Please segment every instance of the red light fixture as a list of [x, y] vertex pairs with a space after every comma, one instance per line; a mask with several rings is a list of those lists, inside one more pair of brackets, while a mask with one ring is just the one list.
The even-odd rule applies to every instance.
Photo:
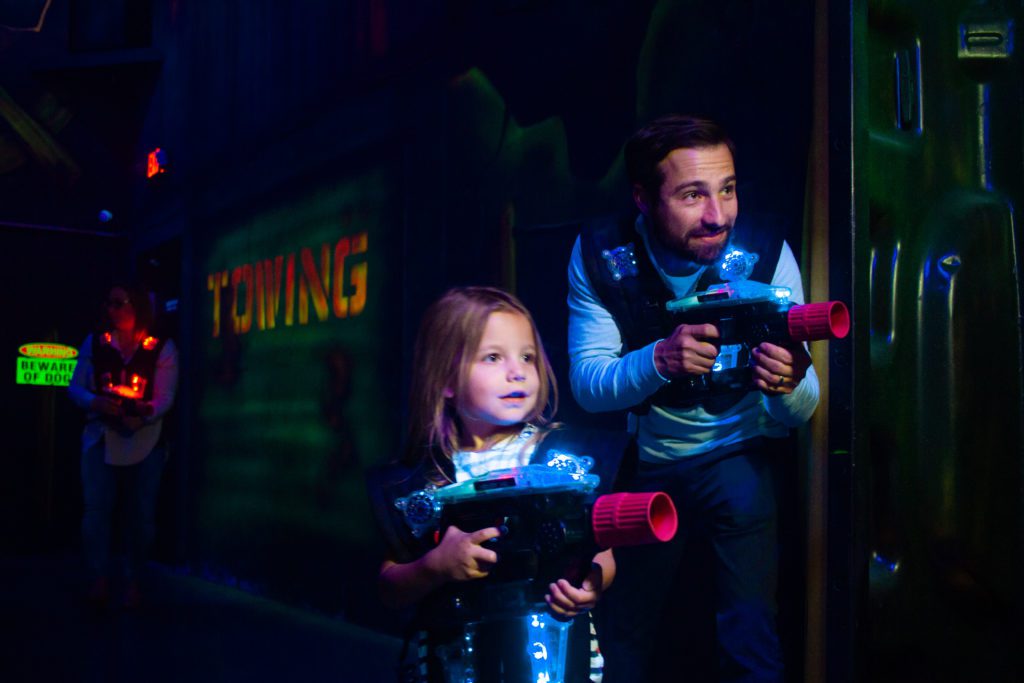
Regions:
[[167, 169], [166, 164], [166, 154], [161, 148], [157, 147], [147, 155], [146, 178], [150, 179], [160, 174], [165, 173]]

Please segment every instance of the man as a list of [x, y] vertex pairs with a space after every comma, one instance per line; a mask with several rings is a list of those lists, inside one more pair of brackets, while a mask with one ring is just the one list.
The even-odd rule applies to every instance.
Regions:
[[675, 325], [665, 311], [664, 302], [698, 292], [717, 282], [714, 264], [730, 244], [760, 255], [751, 279], [791, 288], [793, 303], [804, 303], [800, 273], [790, 247], [778, 236], [737, 226], [738, 203], [732, 142], [715, 122], [672, 114], [635, 132], [625, 148], [626, 167], [639, 217], [627, 224], [611, 222], [586, 226], [575, 244], [569, 267], [569, 342], [571, 387], [578, 402], [587, 411], [630, 410], [629, 426], [637, 441], [637, 470], [619, 484], [627, 490], [666, 490], [672, 495], [680, 514], [681, 530], [670, 544], [615, 550], [619, 568], [614, 589], [608, 593], [599, 635], [606, 664], [604, 683], [659, 680], [659, 675], [687, 677], [665, 663], [688, 644], [665, 632], [681, 615], [668, 608], [696, 539], [708, 541], [713, 552], [714, 584], [698, 588], [715, 596], [718, 680], [781, 681], [782, 664], [776, 626], [776, 507], [771, 470], [780, 439], [809, 418], [818, 401], [818, 382], [803, 344], [762, 344], [751, 352], [752, 384], [749, 391], [692, 402], [673, 397], [667, 388], [711, 372], [719, 351], [719, 331], [714, 324]]

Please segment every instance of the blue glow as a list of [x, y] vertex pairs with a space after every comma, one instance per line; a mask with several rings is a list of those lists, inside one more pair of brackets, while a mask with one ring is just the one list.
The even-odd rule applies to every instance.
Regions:
[[900, 562], [897, 560], [891, 560], [883, 556], [876, 552], [872, 552], [872, 561], [877, 565], [891, 573], [895, 573], [899, 571], [900, 567]]
[[[959, 268], [961, 264], [961, 259], [959, 255], [954, 253], [950, 253], [938, 258], [937, 261], [938, 263], [937, 270], [946, 281], [950, 281], [953, 275]], [[930, 260], [925, 265], [930, 265]]]
[[524, 620], [527, 630], [527, 654], [531, 663], [531, 680], [537, 683], [564, 683], [565, 665], [568, 643], [568, 633], [571, 623], [555, 620], [551, 615], [544, 613], [529, 614]]
[[[565, 683], [566, 665], [569, 643], [569, 630], [573, 622], [566, 622], [555, 619], [550, 613], [538, 612], [515, 618], [525, 630], [525, 654], [529, 673], [523, 683]], [[447, 683], [474, 683], [476, 676], [477, 656], [487, 656], [486, 651], [476, 652], [477, 628], [482, 622], [468, 622], [463, 627], [461, 647], [438, 649], [444, 668], [443, 680]]]
[[737, 248], [733, 249], [720, 258], [718, 266], [719, 275], [724, 282], [736, 282], [747, 280], [752, 273], [753, 268], [759, 259], [757, 254], [748, 253], [741, 249]]
[[715, 364], [711, 367], [713, 373], [735, 368], [739, 366], [739, 358], [740, 354], [744, 348], [742, 344], [721, 345]]

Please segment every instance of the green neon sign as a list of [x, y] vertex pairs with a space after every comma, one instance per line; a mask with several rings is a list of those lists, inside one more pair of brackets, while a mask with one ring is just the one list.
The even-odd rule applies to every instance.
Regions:
[[43, 342], [25, 344], [19, 347], [19, 357], [17, 358], [16, 383], [21, 384], [48, 386], [68, 386], [77, 362], [78, 350], [73, 347], [54, 343]]

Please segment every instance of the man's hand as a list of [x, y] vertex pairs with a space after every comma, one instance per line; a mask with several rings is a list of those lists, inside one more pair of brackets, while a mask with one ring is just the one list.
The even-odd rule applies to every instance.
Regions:
[[674, 379], [687, 375], [702, 375], [710, 373], [715, 363], [719, 350], [717, 345], [707, 340], [717, 340], [720, 336], [716, 327], [711, 323], [695, 325], [682, 324], [677, 327], [670, 336], [657, 344], [654, 351], [655, 364], [658, 371], [665, 378]]
[[768, 395], [777, 395], [790, 394], [805, 376], [812, 360], [801, 342], [797, 342], [784, 346], [764, 342], [752, 351], [754, 379], [756, 387]]

